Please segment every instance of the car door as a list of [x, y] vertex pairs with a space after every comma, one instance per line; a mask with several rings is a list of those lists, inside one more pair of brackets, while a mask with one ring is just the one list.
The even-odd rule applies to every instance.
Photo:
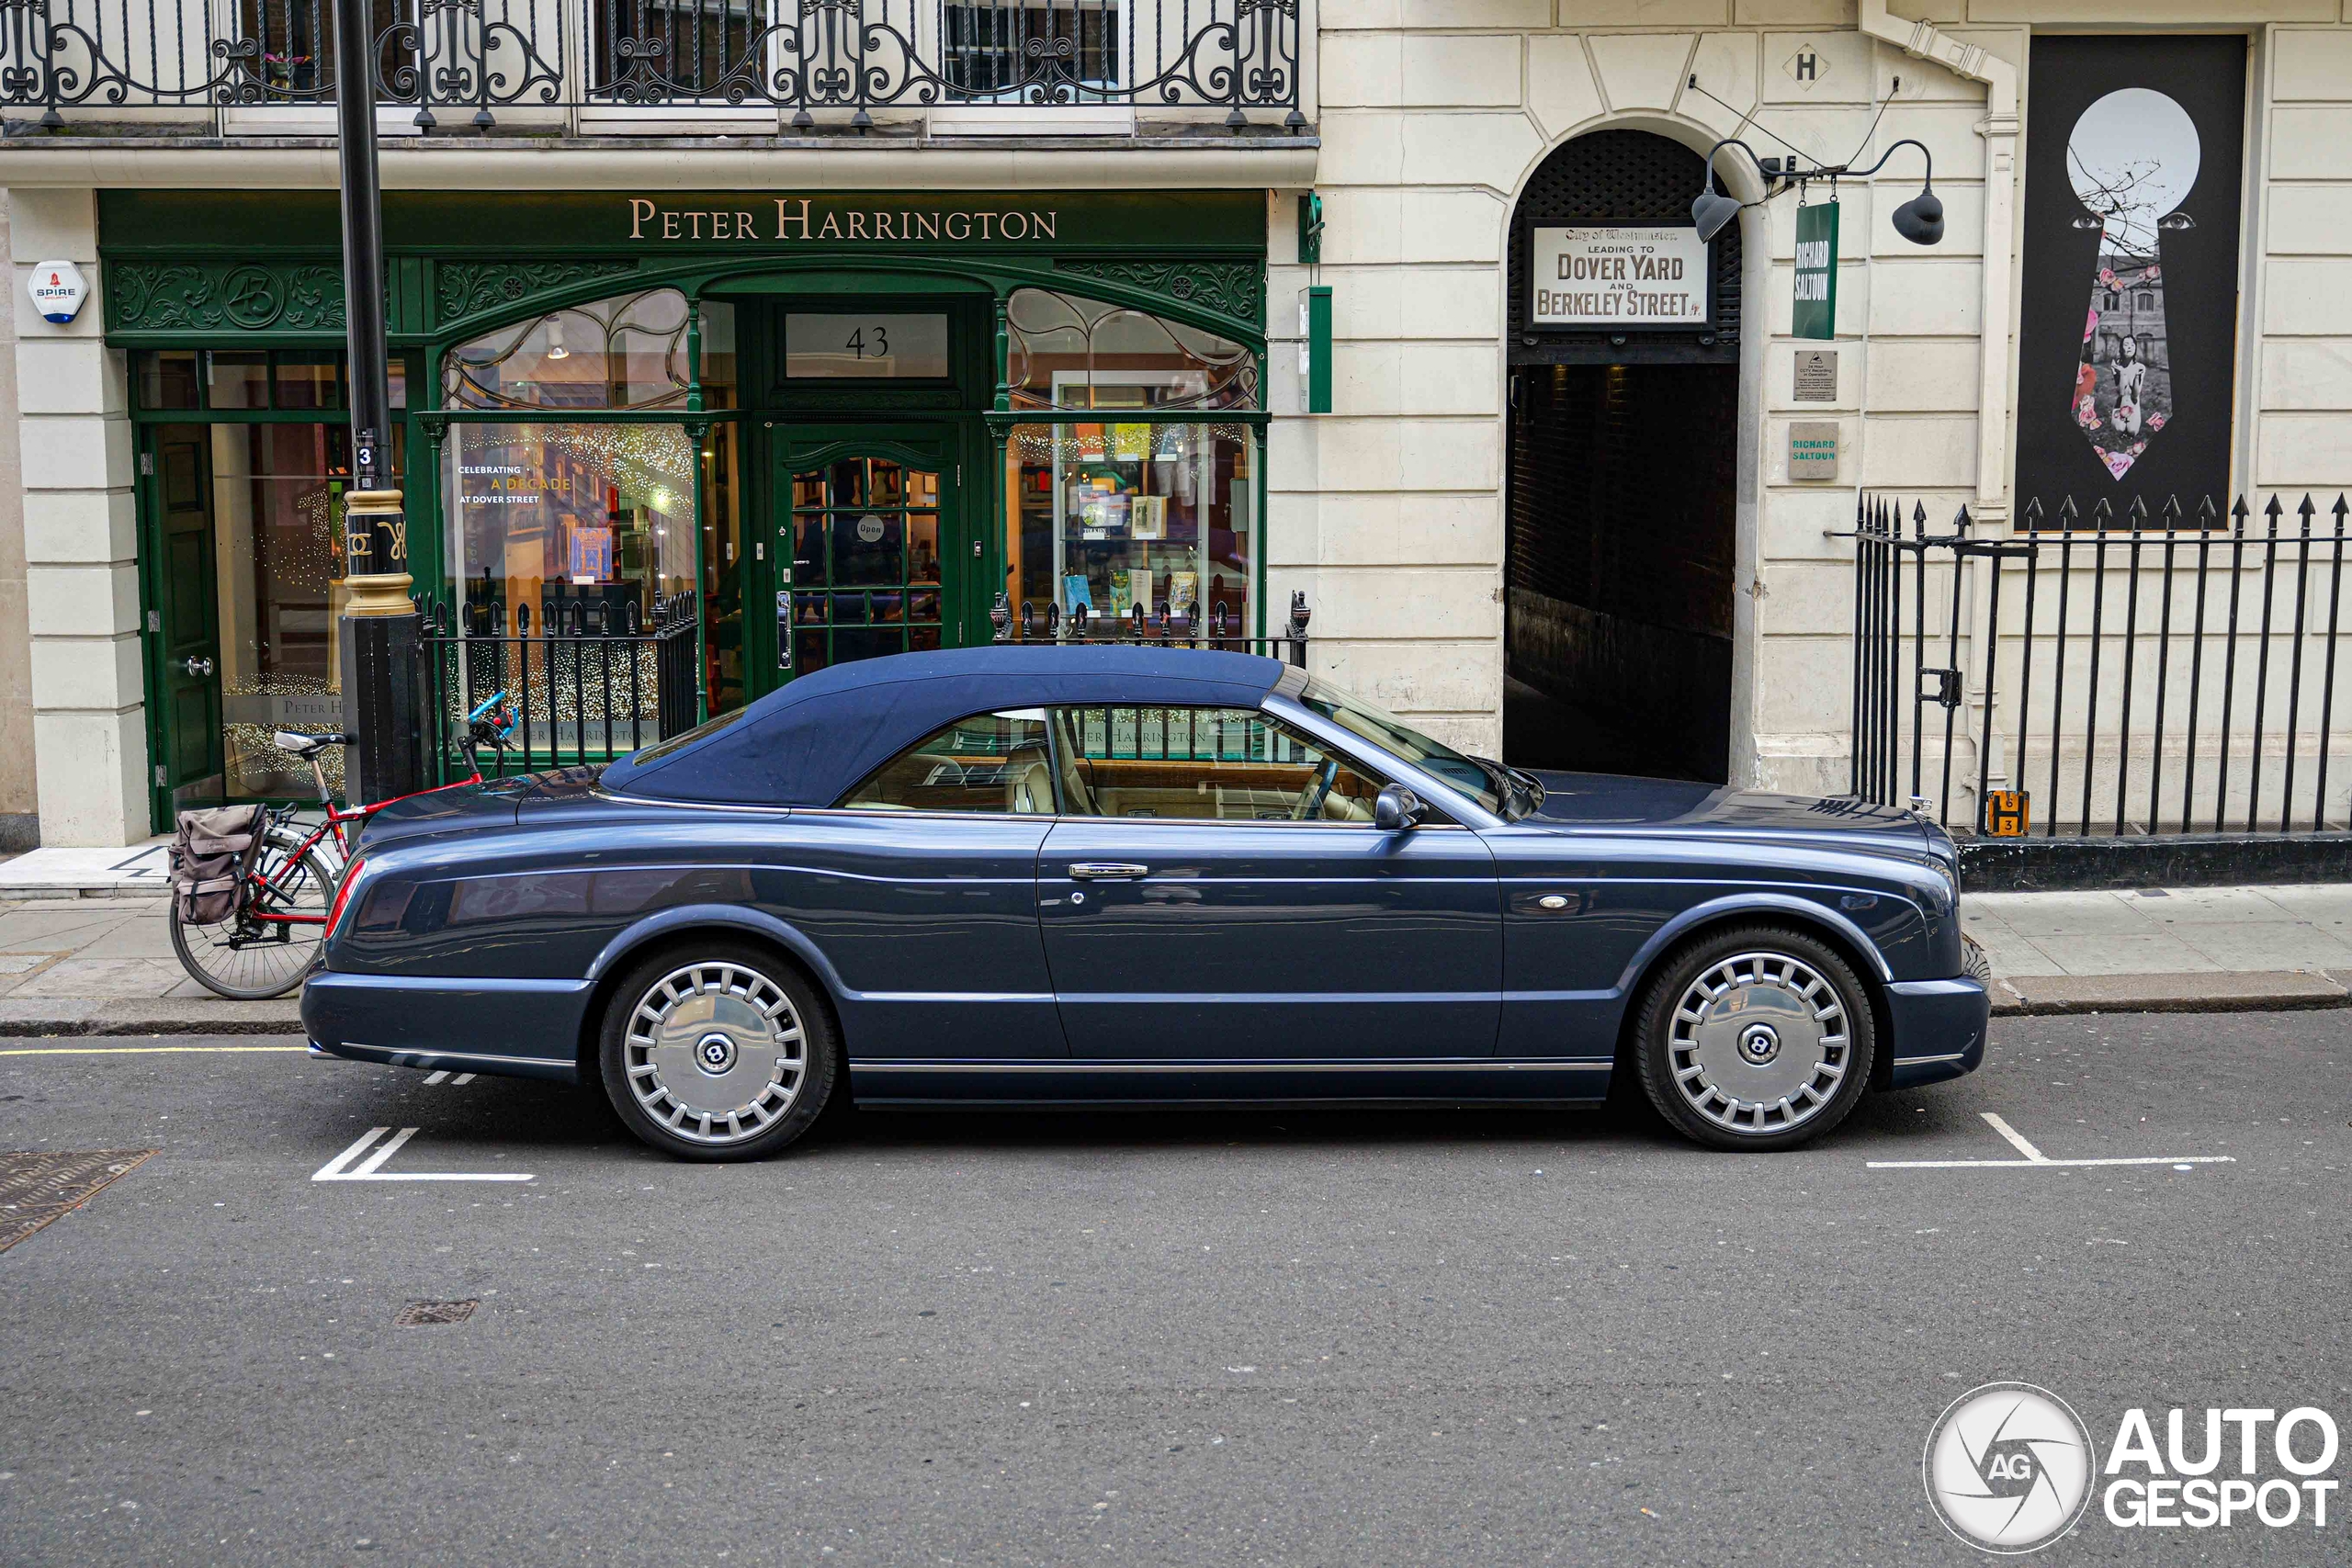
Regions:
[[1066, 1051], [1041, 947], [1035, 909], [1035, 866], [1055, 807], [1042, 709], [978, 714], [950, 723], [880, 767], [830, 811], [795, 811], [780, 833], [791, 845], [778, 862], [808, 874], [796, 878], [795, 920], [820, 946], [842, 980], [845, 1021], [860, 1060], [1057, 1058]]
[[1055, 709], [1052, 739], [1062, 807], [1039, 859], [1038, 901], [1048, 965], [1073, 1059], [1485, 1058], [1494, 1052], [1500, 1000], [1501, 946], [1498, 885], [1490, 853], [1469, 829], [1440, 822], [1393, 832], [1374, 827], [1371, 807], [1384, 779], [1263, 712], [1251, 709], [1094, 706]]

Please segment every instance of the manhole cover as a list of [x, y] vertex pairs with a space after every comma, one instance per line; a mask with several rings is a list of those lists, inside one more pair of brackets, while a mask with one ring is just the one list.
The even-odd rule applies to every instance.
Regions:
[[480, 1304], [479, 1298], [455, 1301], [411, 1302], [397, 1314], [394, 1322], [396, 1325], [423, 1325], [454, 1324], [468, 1320]]
[[0, 1250], [4, 1250], [88, 1200], [100, 1189], [129, 1171], [157, 1151], [150, 1150], [48, 1151], [0, 1154]]

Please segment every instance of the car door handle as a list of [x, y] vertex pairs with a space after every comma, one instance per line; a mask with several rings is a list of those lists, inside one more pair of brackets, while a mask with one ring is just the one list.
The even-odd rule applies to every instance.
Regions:
[[1141, 878], [1148, 874], [1148, 865], [1129, 863], [1078, 863], [1069, 866], [1069, 874], [1076, 880], [1122, 880]]

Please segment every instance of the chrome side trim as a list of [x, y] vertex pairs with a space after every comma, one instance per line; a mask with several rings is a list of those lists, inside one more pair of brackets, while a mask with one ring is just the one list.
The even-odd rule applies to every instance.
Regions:
[[1326, 1059], [1282, 1061], [1225, 1059], [1158, 1061], [1081, 1059], [1016, 1061], [874, 1060], [850, 1063], [853, 1073], [861, 1069], [927, 1075], [1064, 1074], [1149, 1075], [1221, 1073], [1476, 1073], [1498, 1075], [1527, 1072], [1607, 1072], [1612, 1065], [1609, 1058], [1570, 1058], [1505, 1061], [1431, 1058], [1428, 1059], [1329, 1060]]
[[842, 993], [843, 1000], [864, 1003], [893, 1003], [914, 1004], [941, 1003], [998, 1003], [1048, 1004], [1056, 1000], [1052, 993], [921, 992], [915, 991], [845, 991]]
[[338, 1055], [352, 1051], [371, 1053], [370, 1060], [399, 1066], [425, 1067], [460, 1064], [474, 1067], [508, 1068], [522, 1065], [574, 1066], [571, 1058], [527, 1056], [470, 1052], [445, 1051], [378, 1046], [357, 1042], [345, 1042], [331, 1051], [313, 1046], [322, 1055]]
[[1938, 1055], [1913, 1056], [1896, 1056], [1892, 1059], [1892, 1065], [1896, 1068], [1910, 1067], [1960, 1062], [1968, 1053], [1964, 1050]]

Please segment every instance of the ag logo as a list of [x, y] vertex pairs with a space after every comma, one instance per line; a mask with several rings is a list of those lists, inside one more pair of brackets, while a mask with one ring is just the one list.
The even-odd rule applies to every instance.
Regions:
[[2033, 1551], [2060, 1539], [2075, 1526], [2089, 1503], [2096, 1458], [2087, 1430], [2071, 1408], [2054, 1395], [2029, 1383], [2005, 1382], [1984, 1385], [1961, 1397], [1940, 1416], [1930, 1431], [1922, 1461], [1928, 1499], [1939, 1519], [1963, 1541], [1989, 1552], [2011, 1554]]

